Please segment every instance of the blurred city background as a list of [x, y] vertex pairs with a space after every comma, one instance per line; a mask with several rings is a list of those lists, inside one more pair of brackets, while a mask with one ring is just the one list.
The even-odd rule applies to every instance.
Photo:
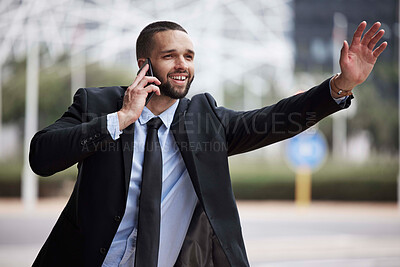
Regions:
[[322, 133], [327, 145], [327, 154], [312, 173], [311, 204], [295, 205], [296, 171], [289, 162], [286, 141], [230, 159], [232, 180], [241, 215], [245, 240], [252, 266], [400, 266], [400, 208], [397, 204], [399, 187], [399, 0], [206, 0], [202, 1], [58, 0], [0, 0], [0, 266], [29, 266], [43, 243], [72, 190], [77, 172], [76, 166], [48, 178], [34, 177], [27, 164], [28, 144], [34, 133], [58, 119], [71, 103], [73, 95], [79, 87], [87, 87], [131, 84], [138, 69], [135, 56], [135, 41], [141, 29], [155, 20], [170, 20], [178, 22], [187, 30], [194, 42], [196, 53], [196, 77], [188, 96], [209, 91], [220, 105], [237, 110], [248, 110], [268, 105], [318, 84], [340, 71], [338, 64], [340, 49], [344, 39], [349, 41], [358, 24], [364, 20], [370, 25], [379, 20], [385, 32], [383, 39], [389, 43], [366, 82], [354, 90], [355, 98], [350, 108], [324, 120], [313, 128]]

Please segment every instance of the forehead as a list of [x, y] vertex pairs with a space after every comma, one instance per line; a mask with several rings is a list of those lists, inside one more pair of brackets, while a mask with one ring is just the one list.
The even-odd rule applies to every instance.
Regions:
[[164, 51], [170, 50], [185, 51], [189, 50], [194, 51], [193, 43], [190, 38], [188, 34], [184, 32], [176, 30], [169, 30], [165, 31], [156, 33], [153, 37], [154, 44], [153, 48], [153, 52], [158, 53]]

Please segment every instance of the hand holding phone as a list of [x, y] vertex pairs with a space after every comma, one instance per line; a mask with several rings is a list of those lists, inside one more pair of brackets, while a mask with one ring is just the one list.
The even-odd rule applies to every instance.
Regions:
[[[159, 94], [159, 89], [158, 87], [161, 83], [157, 78], [153, 76], [153, 69], [152, 71], [150, 60], [146, 60], [139, 70], [138, 75], [135, 79], [133, 83], [127, 88], [124, 95], [123, 100], [122, 108], [117, 112], [119, 122], [120, 130], [124, 129], [137, 120], [140, 116], [143, 110], [143, 106], [144, 94], [148, 94], [145, 100], [145, 105], [147, 105], [151, 98], [155, 93]], [[145, 74], [143, 69], [147, 65], [149, 65]]]
[[[148, 64], [149, 65], [149, 69], [147, 71], [145, 76], [147, 76], [154, 77], [154, 76], [151, 63], [150, 58], [147, 58], [140, 68], [137, 74], [139, 74], [142, 69]], [[155, 93], [154, 91], [148, 95], [146, 99], [145, 106], [146, 106], [151, 99]], [[151, 83], [149, 84], [153, 84], [155, 83]]]

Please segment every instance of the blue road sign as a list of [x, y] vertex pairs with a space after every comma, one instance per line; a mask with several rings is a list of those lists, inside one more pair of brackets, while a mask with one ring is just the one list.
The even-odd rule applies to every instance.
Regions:
[[327, 146], [326, 141], [322, 133], [317, 130], [309, 130], [298, 135], [288, 140], [286, 147], [286, 156], [290, 166], [296, 170], [300, 168], [307, 168], [311, 170], [314, 170], [321, 166], [324, 161], [326, 157], [327, 151]]

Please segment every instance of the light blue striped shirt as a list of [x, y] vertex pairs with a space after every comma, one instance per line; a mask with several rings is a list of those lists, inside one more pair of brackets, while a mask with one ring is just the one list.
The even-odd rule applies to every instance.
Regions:
[[[189, 175], [179, 150], [175, 142], [173, 135], [170, 131], [170, 127], [179, 101], [176, 101], [172, 106], [161, 114], [159, 116], [163, 123], [158, 132], [159, 141], [162, 148], [163, 169], [161, 207], [160, 242], [158, 262], [158, 266], [162, 266], [169, 267], [174, 265], [178, 256], [192, 216], [197, 200]], [[128, 196], [125, 213], [110, 247], [102, 266], [107, 267], [122, 266], [120, 267], [134, 266], [135, 251], [137, 232], [138, 208], [139, 210], [138, 201], [140, 193], [140, 187], [142, 179], [142, 169], [147, 129], [146, 123], [155, 116], [146, 106], [135, 124], [133, 161], [132, 165]], [[120, 134], [117, 112], [107, 115], [107, 128], [114, 140], [118, 139]]]

